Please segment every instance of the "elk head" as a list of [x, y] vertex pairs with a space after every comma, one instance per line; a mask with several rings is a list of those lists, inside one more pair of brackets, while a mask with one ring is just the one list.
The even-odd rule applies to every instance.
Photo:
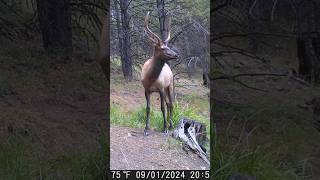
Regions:
[[165, 61], [174, 59], [178, 58], [178, 54], [171, 49], [168, 45], [168, 43], [170, 39], [170, 29], [169, 31], [166, 40], [162, 41], [156, 34], [149, 29], [148, 24], [149, 16], [149, 12], [148, 12], [145, 18], [145, 29], [148, 35], [149, 39], [153, 42], [154, 46], [154, 58], [159, 59]]

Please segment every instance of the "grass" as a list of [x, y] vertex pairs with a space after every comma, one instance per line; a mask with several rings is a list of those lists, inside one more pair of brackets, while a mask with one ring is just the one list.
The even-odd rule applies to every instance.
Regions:
[[106, 162], [108, 161], [106, 152], [108, 148], [106, 142], [106, 136], [101, 134], [97, 139], [97, 147], [86, 152], [72, 152], [54, 160], [47, 160], [40, 158], [40, 150], [39, 146], [35, 145], [30, 137], [17, 134], [13, 134], [8, 138], [0, 143], [0, 179], [13, 180], [20, 180], [39, 179], [43, 180], [48, 179], [78, 179], [87, 180], [96, 179], [98, 180], [103, 179], [107, 179], [106, 174], [107, 167]]
[[[145, 127], [145, 123], [146, 117], [145, 107], [141, 107], [136, 111], [134, 111], [130, 113], [124, 113], [122, 112], [120, 107], [115, 105], [112, 105], [110, 109], [110, 114], [111, 124], [116, 125], [126, 126], [134, 128], [143, 128]], [[174, 104], [172, 118], [173, 126], [176, 127], [182, 117], [187, 117], [198, 121], [204, 124], [206, 127], [208, 137], [209, 137], [210, 131], [210, 123], [209, 118], [203, 116], [196, 112], [193, 108], [188, 105], [190, 104], [181, 105], [183, 104], [178, 102]], [[151, 128], [155, 129], [154, 130], [159, 132], [163, 131], [163, 119], [161, 111], [155, 110], [151, 107], [150, 114], [150, 122]]]
[[239, 138], [232, 142], [227, 142], [234, 138], [230, 136], [231, 132], [226, 132], [223, 134], [219, 134], [218, 138], [216, 134], [212, 136], [213, 142], [211, 153], [211, 163], [213, 171], [211, 175], [211, 179], [218, 180], [228, 180], [235, 173], [239, 173], [245, 175], [252, 176], [260, 180], [292, 180], [297, 179], [293, 169], [287, 166], [283, 167], [282, 168], [276, 156], [276, 152], [266, 153], [261, 146], [257, 146], [251, 142], [248, 136], [241, 134]]
[[211, 175], [211, 179], [218, 180], [228, 180], [235, 173], [240, 173], [244, 175], [252, 176], [260, 180], [292, 180], [297, 179], [293, 169], [288, 167], [282, 167], [273, 153], [267, 153], [261, 148], [249, 145], [246, 141], [244, 137], [240, 137], [237, 142], [227, 148], [225, 140], [232, 139], [227, 132], [226, 134], [220, 134], [221, 138], [213, 137], [214, 141], [211, 152], [211, 164], [213, 171]]
[[182, 147], [182, 142], [176, 139], [170, 138], [168, 138], [165, 144], [162, 145], [162, 148], [166, 150], [173, 149], [181, 149]]
[[3, 179], [31, 179], [32, 175], [30, 170], [33, 169], [30, 167], [34, 166], [34, 162], [29, 161], [27, 157], [27, 154], [28, 144], [30, 144], [30, 139], [26, 138], [23, 138], [11, 137], [3, 141], [0, 145], [0, 178]]

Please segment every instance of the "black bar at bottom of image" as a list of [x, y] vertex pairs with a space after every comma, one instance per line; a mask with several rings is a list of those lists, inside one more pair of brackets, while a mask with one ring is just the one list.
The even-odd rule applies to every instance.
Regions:
[[109, 173], [109, 177], [111, 177], [111, 179], [198, 179], [210, 179], [210, 171], [208, 170], [110, 170]]

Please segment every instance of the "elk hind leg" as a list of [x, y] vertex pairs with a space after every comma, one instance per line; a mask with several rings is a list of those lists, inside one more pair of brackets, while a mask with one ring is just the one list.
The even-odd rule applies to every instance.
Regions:
[[165, 104], [164, 106], [166, 96], [165, 95], [164, 91], [159, 90], [161, 91], [159, 91], [161, 103], [161, 109], [163, 117], [164, 123], [164, 133], [168, 133], [166, 122], [165, 109]]
[[148, 135], [148, 131], [150, 128], [150, 92], [145, 91], [146, 103], [146, 115], [147, 113], [146, 118], [146, 126], [144, 132], [144, 136], [147, 136]]

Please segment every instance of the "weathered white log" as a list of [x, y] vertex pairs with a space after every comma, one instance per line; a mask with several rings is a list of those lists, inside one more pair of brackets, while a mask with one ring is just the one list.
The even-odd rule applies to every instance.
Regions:
[[193, 147], [194, 145], [196, 149], [198, 154], [206, 163], [210, 165], [210, 163], [206, 156], [208, 155], [202, 150], [202, 149], [199, 145], [196, 139], [195, 134], [195, 128], [193, 123], [188, 129], [188, 132], [191, 138], [190, 139], [192, 143]]
[[[207, 156], [206, 152], [203, 151], [198, 142], [196, 136], [196, 132], [197, 132], [196, 128], [201, 128], [199, 127], [203, 125], [197, 126], [194, 125], [197, 124], [202, 124], [192, 120], [193, 121], [187, 120], [184, 119], [186, 118], [182, 118], [179, 123], [176, 129], [172, 134], [174, 138], [179, 139], [184, 142], [187, 146], [199, 155], [206, 163], [210, 165], [210, 163], [207, 157]], [[188, 125], [185, 123], [189, 123]]]

